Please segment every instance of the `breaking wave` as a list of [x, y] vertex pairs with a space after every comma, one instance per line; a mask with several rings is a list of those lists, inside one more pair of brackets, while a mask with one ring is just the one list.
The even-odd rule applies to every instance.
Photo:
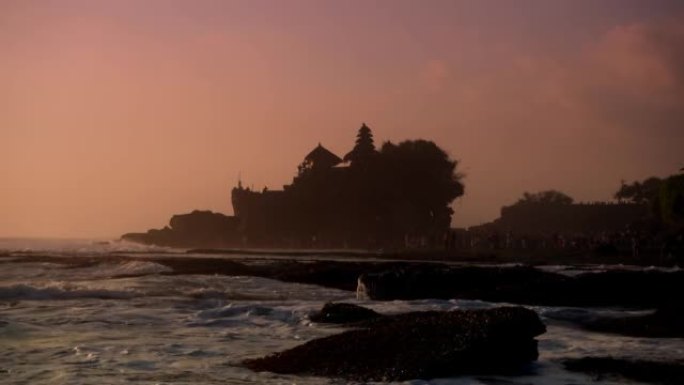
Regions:
[[135, 260], [116, 263], [102, 263], [92, 267], [84, 269], [83, 273], [90, 275], [92, 278], [113, 277], [130, 277], [173, 272], [172, 268], [154, 262]]
[[15, 253], [34, 253], [49, 252], [53, 254], [63, 254], [73, 255], [86, 254], [90, 255], [118, 253], [135, 253], [175, 254], [184, 252], [182, 250], [165, 247], [146, 245], [120, 240], [100, 240], [78, 239], [45, 239], [23, 238], [0, 238], [0, 251]]

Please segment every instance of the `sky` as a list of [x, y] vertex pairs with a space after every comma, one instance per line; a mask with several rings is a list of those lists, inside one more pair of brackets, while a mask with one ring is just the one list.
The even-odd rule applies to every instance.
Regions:
[[684, 161], [684, 1], [635, 0], [405, 1], [155, 0], [1, 0], [0, 5], [0, 237], [117, 237], [123, 233], [163, 227], [172, 215], [202, 208], [232, 215], [229, 190], [240, 180], [248, 187], [278, 189], [291, 181], [303, 157], [319, 143], [341, 156], [351, 149], [362, 121], [374, 131], [376, 144], [421, 138], [433, 140], [458, 162], [458, 171], [464, 174], [465, 195], [454, 202], [453, 226], [475, 225], [498, 218], [501, 206], [515, 202], [524, 192], [558, 189], [581, 201], [609, 201], [623, 179], [629, 181], [677, 173]]

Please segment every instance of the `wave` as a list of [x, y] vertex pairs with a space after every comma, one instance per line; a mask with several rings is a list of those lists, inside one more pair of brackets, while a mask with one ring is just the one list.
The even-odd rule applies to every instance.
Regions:
[[111, 277], [130, 277], [173, 272], [173, 269], [167, 266], [152, 262], [137, 260], [132, 260], [113, 263], [105, 262], [82, 270], [82, 272], [94, 278]]
[[[207, 310], [203, 311], [198, 314], [198, 318], [222, 318], [226, 317], [253, 316], [268, 316], [274, 313], [275, 309], [270, 307], [257, 305], [241, 305], [237, 306], [231, 304], [220, 308]], [[292, 312], [287, 312], [289, 318]]]
[[127, 291], [116, 291], [100, 289], [85, 289], [67, 286], [36, 287], [24, 284], [17, 284], [9, 286], [0, 287], [0, 300], [62, 300], [92, 298], [95, 299], [130, 299], [138, 296], [138, 293]]
[[187, 324], [187, 326], [232, 326], [245, 325], [252, 322], [259, 322], [258, 319], [288, 324], [298, 324], [304, 321], [307, 313], [303, 311], [258, 305], [238, 305], [231, 304], [220, 307], [201, 311], [195, 314], [195, 320]]
[[282, 301], [288, 299], [285, 295], [274, 293], [256, 293], [240, 292], [232, 290], [223, 290], [202, 288], [200, 289], [190, 290], [186, 295], [195, 299], [216, 299], [240, 301]]
[[102, 254], [121, 253], [140, 254], [138, 253], [173, 254], [184, 253], [186, 250], [150, 245], [146, 245], [120, 240], [84, 239], [57, 239], [35, 238], [0, 238], [0, 252], [4, 252], [28, 254], [39, 252], [46, 252], [62, 254]]
[[564, 307], [540, 307], [536, 309], [545, 320], [552, 320], [565, 322], [569, 322], [575, 324], [586, 324], [600, 319], [613, 318], [620, 318], [636, 316], [642, 316], [653, 313], [653, 309], [640, 310], [636, 310], [612, 308], [586, 308]]

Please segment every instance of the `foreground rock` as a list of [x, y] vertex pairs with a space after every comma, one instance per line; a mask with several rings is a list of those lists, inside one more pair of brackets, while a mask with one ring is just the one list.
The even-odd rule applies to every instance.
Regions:
[[360, 298], [377, 300], [414, 299], [436, 298], [441, 299], [461, 298], [466, 299], [480, 299], [494, 301], [509, 301], [528, 298], [530, 302], [536, 302], [544, 294], [536, 290], [541, 287], [552, 289], [556, 286], [564, 284], [569, 278], [558, 274], [548, 273], [529, 267], [455, 267], [433, 264], [402, 266], [391, 268], [379, 273], [362, 274], [358, 279], [357, 294]]
[[309, 319], [314, 322], [320, 323], [341, 324], [351, 324], [378, 319], [384, 316], [372, 310], [357, 305], [345, 303], [326, 303], [322, 310], [309, 316]]
[[435, 298], [447, 299], [456, 298], [540, 305], [567, 306], [607, 306], [656, 307], [671, 303], [681, 303], [682, 299], [678, 294], [684, 291], [684, 272], [634, 271], [613, 271], [581, 274], [575, 277], [546, 272], [530, 267], [450, 267], [435, 265], [410, 268], [389, 269], [383, 272], [363, 274], [359, 277], [357, 285], [357, 295], [361, 298], [381, 300]]
[[312, 341], [288, 350], [261, 358], [243, 361], [245, 366], [255, 371], [267, 371], [285, 374], [304, 374], [331, 377], [340, 377], [355, 381], [400, 381], [412, 379], [425, 379], [466, 374], [516, 373], [525, 369], [526, 365], [538, 358], [537, 343], [534, 337], [545, 332], [545, 327], [535, 312], [521, 307], [503, 307], [485, 310], [460, 310], [448, 312], [420, 312], [380, 318], [360, 328]]
[[684, 384], [684, 363], [680, 362], [658, 362], [635, 360], [618, 359], [610, 357], [588, 357], [579, 359], [567, 360], [563, 363], [567, 370], [586, 373], [595, 377], [599, 382], [609, 378], [622, 379], [626, 379], [657, 384], [674, 385]]

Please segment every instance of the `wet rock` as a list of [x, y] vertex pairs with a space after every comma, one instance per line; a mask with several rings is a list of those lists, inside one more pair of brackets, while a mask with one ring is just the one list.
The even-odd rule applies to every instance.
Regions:
[[318, 312], [310, 315], [309, 319], [314, 322], [320, 323], [343, 324], [357, 323], [359, 322], [372, 320], [383, 316], [382, 315], [370, 309], [357, 305], [346, 303], [326, 303], [322, 309]]
[[613, 378], [616, 379], [626, 379], [657, 384], [674, 385], [684, 384], [684, 362], [661, 362], [621, 359], [609, 357], [586, 357], [586, 358], [566, 360], [563, 364], [567, 370], [586, 373], [592, 375], [597, 381], [601, 381]]
[[378, 273], [362, 274], [357, 280], [357, 296], [361, 298], [381, 300], [439, 298], [479, 299], [488, 301], [540, 305], [563, 306], [610, 306], [657, 307], [663, 304], [683, 301], [677, 294], [684, 291], [684, 272], [634, 271], [613, 271], [582, 274], [574, 277], [545, 272], [531, 267], [466, 267], [418, 266], [412, 269], [393, 269]]
[[447, 312], [417, 312], [379, 318], [363, 327], [308, 342], [295, 348], [260, 358], [243, 361], [245, 366], [255, 371], [267, 371], [286, 374], [305, 374], [330, 377], [340, 377], [354, 381], [400, 381], [412, 379], [425, 379], [465, 374], [521, 373], [538, 357], [537, 343], [534, 337], [544, 332], [545, 327], [534, 311], [520, 307], [503, 307], [485, 310], [459, 310]]
[[548, 291], [558, 292], [558, 287], [564, 285], [570, 278], [559, 274], [549, 273], [530, 267], [450, 267], [442, 265], [426, 265], [428, 264], [388, 270], [378, 273], [362, 274], [357, 280], [357, 297], [376, 300], [413, 299], [436, 298], [441, 299], [461, 298], [466, 299], [480, 299], [492, 301], [528, 302], [533, 303], [542, 302], [547, 293], [537, 290], [543, 287]]
[[684, 291], [684, 271], [669, 272], [650, 270], [633, 271], [625, 270], [613, 270], [609, 271], [582, 274], [572, 279], [568, 283], [558, 295], [561, 296], [561, 304], [572, 306], [616, 306], [650, 308], [654, 308], [676, 304], [684, 304], [683, 299], [680, 294]]

